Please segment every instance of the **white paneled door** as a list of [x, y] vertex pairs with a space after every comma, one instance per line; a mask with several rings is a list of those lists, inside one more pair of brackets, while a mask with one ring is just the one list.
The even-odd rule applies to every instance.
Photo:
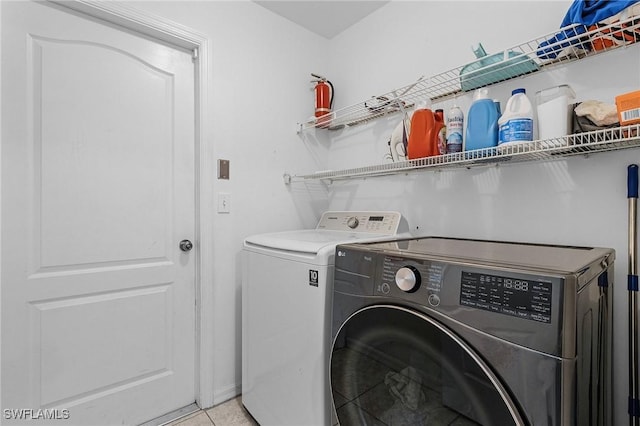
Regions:
[[194, 63], [190, 53], [47, 3], [2, 1], [1, 10], [2, 143], [1, 148], [1, 365], [2, 424], [33, 417], [36, 424], [50, 424], [42, 418], [57, 418], [56, 424], [138, 424], [195, 401], [195, 253], [180, 249], [180, 241], [195, 239], [194, 102]]

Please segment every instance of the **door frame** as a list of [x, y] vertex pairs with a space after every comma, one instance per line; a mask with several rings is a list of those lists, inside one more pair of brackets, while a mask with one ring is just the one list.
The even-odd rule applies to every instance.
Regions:
[[204, 135], [209, 135], [208, 117], [210, 112], [207, 95], [210, 82], [209, 49], [209, 40], [205, 35], [185, 26], [134, 8], [121, 2], [100, 2], [89, 0], [46, 0], [51, 3], [127, 29], [180, 48], [194, 52], [195, 64], [195, 126], [195, 158], [194, 167], [195, 189], [195, 278], [195, 390], [196, 402], [200, 408], [208, 408], [214, 405], [214, 373], [213, 310], [214, 306], [213, 289], [213, 219], [215, 213], [210, 206], [214, 205], [213, 192], [203, 184], [214, 181], [215, 173], [215, 162], [211, 140]]

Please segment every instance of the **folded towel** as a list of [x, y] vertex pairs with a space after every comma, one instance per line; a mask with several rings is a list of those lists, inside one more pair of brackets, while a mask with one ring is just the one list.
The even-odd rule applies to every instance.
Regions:
[[574, 110], [576, 115], [580, 117], [586, 117], [597, 126], [609, 126], [618, 123], [618, 118], [616, 105], [609, 104], [595, 100], [590, 100], [580, 103]]

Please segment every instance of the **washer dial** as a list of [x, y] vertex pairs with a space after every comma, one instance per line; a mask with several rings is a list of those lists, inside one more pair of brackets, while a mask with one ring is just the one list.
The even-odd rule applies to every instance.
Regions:
[[359, 224], [359, 220], [354, 216], [350, 217], [349, 217], [347, 221], [347, 226], [352, 229], [353, 229], [357, 228]]
[[404, 266], [397, 271], [395, 277], [395, 281], [398, 288], [405, 292], [412, 292], [418, 289], [420, 285], [421, 279], [420, 273], [415, 267], [411, 266]]

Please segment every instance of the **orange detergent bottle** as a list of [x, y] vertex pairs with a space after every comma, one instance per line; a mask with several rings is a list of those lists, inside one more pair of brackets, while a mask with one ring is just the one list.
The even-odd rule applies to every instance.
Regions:
[[434, 156], [439, 154], [438, 145], [437, 147], [439, 130], [444, 124], [442, 116], [438, 120], [435, 114], [430, 108], [430, 102], [426, 101], [421, 101], [417, 106], [417, 108], [412, 117], [411, 122], [411, 130], [409, 136], [407, 150], [408, 158], [413, 159]]

